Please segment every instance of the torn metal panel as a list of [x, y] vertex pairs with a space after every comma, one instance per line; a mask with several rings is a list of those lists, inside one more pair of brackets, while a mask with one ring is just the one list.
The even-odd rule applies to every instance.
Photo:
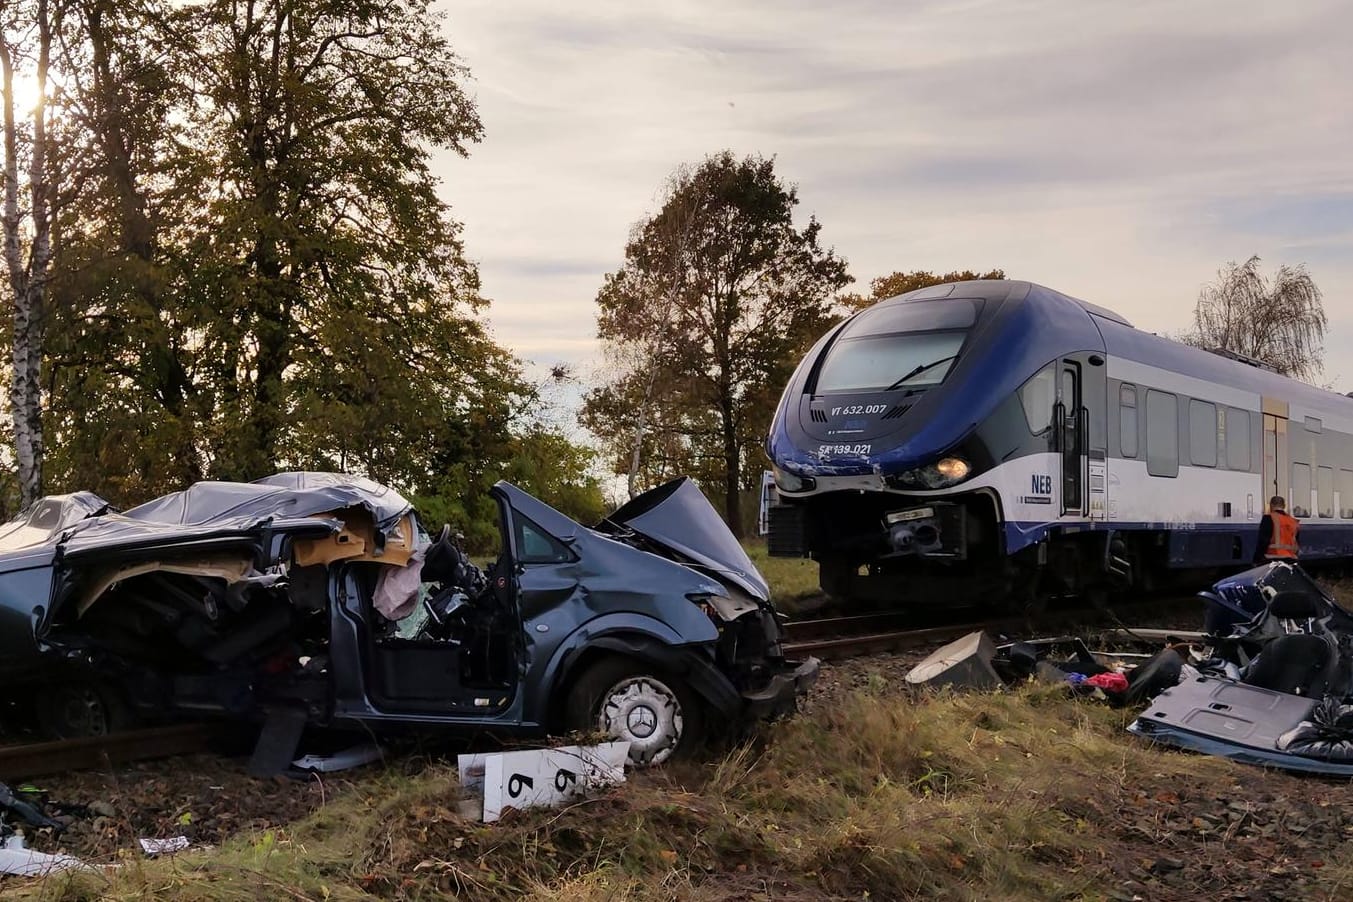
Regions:
[[90, 607], [114, 585], [137, 576], [155, 572], [163, 572], [219, 579], [230, 585], [247, 582], [262, 586], [271, 585], [281, 578], [276, 574], [261, 574], [255, 571], [250, 556], [222, 555], [207, 558], [195, 559], [146, 561], [112, 567], [97, 571], [81, 592], [76, 605], [77, 615], [83, 616]]
[[1001, 687], [1003, 682], [991, 663], [997, 652], [993, 641], [984, 631], [971, 633], [940, 648], [908, 672], [905, 679], [908, 684], [916, 686], [967, 688], [989, 690]]
[[1353, 776], [1353, 764], [1300, 755], [1280, 747], [1280, 739], [1309, 719], [1316, 702], [1312, 699], [1207, 676], [1197, 676], [1163, 692], [1128, 728], [1133, 733], [1163, 743], [1242, 762], [1294, 771]]

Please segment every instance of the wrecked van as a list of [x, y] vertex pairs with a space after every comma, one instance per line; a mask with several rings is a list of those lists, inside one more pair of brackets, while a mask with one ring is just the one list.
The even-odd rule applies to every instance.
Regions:
[[1353, 777], [1353, 616], [1296, 564], [1276, 561], [1227, 578], [1200, 594], [1207, 604], [1207, 626], [1213, 654], [1187, 670], [1178, 684], [1163, 691], [1129, 727], [1132, 732], [1163, 743], [1243, 762], [1299, 772]]
[[657, 763], [694, 746], [709, 732], [788, 712], [817, 674], [817, 661], [788, 661], [765, 581], [696, 486], [688, 478], [670, 482], [632, 500], [594, 528], [586, 527], [504, 481], [490, 490], [500, 515], [501, 552], [483, 572], [466, 558], [448, 532], [427, 536], [410, 503], [391, 488], [351, 475], [293, 471], [247, 483], [203, 482], [120, 513], [89, 492], [44, 498], [0, 529], [0, 675], [11, 698], [28, 698], [46, 731], [61, 737], [104, 734], [139, 721], [221, 716], [263, 723], [254, 765], [284, 769], [307, 725], [362, 726], [375, 730], [443, 729], [529, 735], [576, 729], [595, 730], [629, 741], [635, 763]]

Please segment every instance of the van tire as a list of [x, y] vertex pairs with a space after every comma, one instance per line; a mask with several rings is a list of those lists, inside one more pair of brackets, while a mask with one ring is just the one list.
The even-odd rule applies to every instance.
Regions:
[[588, 733], [604, 733], [612, 739], [631, 741], [630, 760], [634, 766], [645, 767], [691, 756], [705, 741], [706, 718], [705, 705], [683, 680], [662, 669], [631, 658], [610, 656], [594, 663], [573, 683], [566, 697], [565, 722], [570, 730]]

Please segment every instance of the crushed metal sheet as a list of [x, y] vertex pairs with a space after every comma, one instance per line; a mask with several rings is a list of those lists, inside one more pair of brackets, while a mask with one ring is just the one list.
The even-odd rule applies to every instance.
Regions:
[[978, 631], [967, 635], [940, 648], [914, 667], [906, 674], [905, 681], [914, 686], [969, 688], [983, 690], [997, 689], [1004, 684], [992, 665], [997, 650], [993, 641], [985, 632]]

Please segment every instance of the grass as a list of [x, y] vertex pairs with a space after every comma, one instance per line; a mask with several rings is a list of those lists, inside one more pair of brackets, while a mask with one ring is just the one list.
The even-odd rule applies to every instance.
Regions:
[[781, 611], [793, 617], [809, 606], [804, 603], [819, 598], [822, 594], [818, 580], [818, 567], [816, 562], [802, 558], [782, 558], [769, 556], [764, 541], [752, 540], [743, 544], [753, 563], [766, 579], [771, 588], [772, 601]]
[[1161, 752], [1123, 734], [1124, 713], [1065, 697], [1059, 689], [1034, 687], [1008, 694], [937, 696], [914, 703], [878, 678], [840, 704], [768, 728], [764, 735], [715, 761], [637, 775], [625, 786], [562, 810], [515, 812], [491, 827], [455, 814], [459, 790], [453, 771], [437, 767], [414, 777], [380, 773], [304, 821], [270, 832], [240, 837], [217, 850], [146, 862], [134, 856], [107, 874], [52, 878], [29, 889], [29, 896], [60, 900], [172, 898], [185, 900], [431, 898], [454, 893], [468, 898], [549, 900], [914, 899], [934, 898], [1097, 899], [1107, 874], [1103, 850], [1121, 820], [1121, 806], [1140, 785], [1235, 784], [1235, 767], [1213, 759]]

